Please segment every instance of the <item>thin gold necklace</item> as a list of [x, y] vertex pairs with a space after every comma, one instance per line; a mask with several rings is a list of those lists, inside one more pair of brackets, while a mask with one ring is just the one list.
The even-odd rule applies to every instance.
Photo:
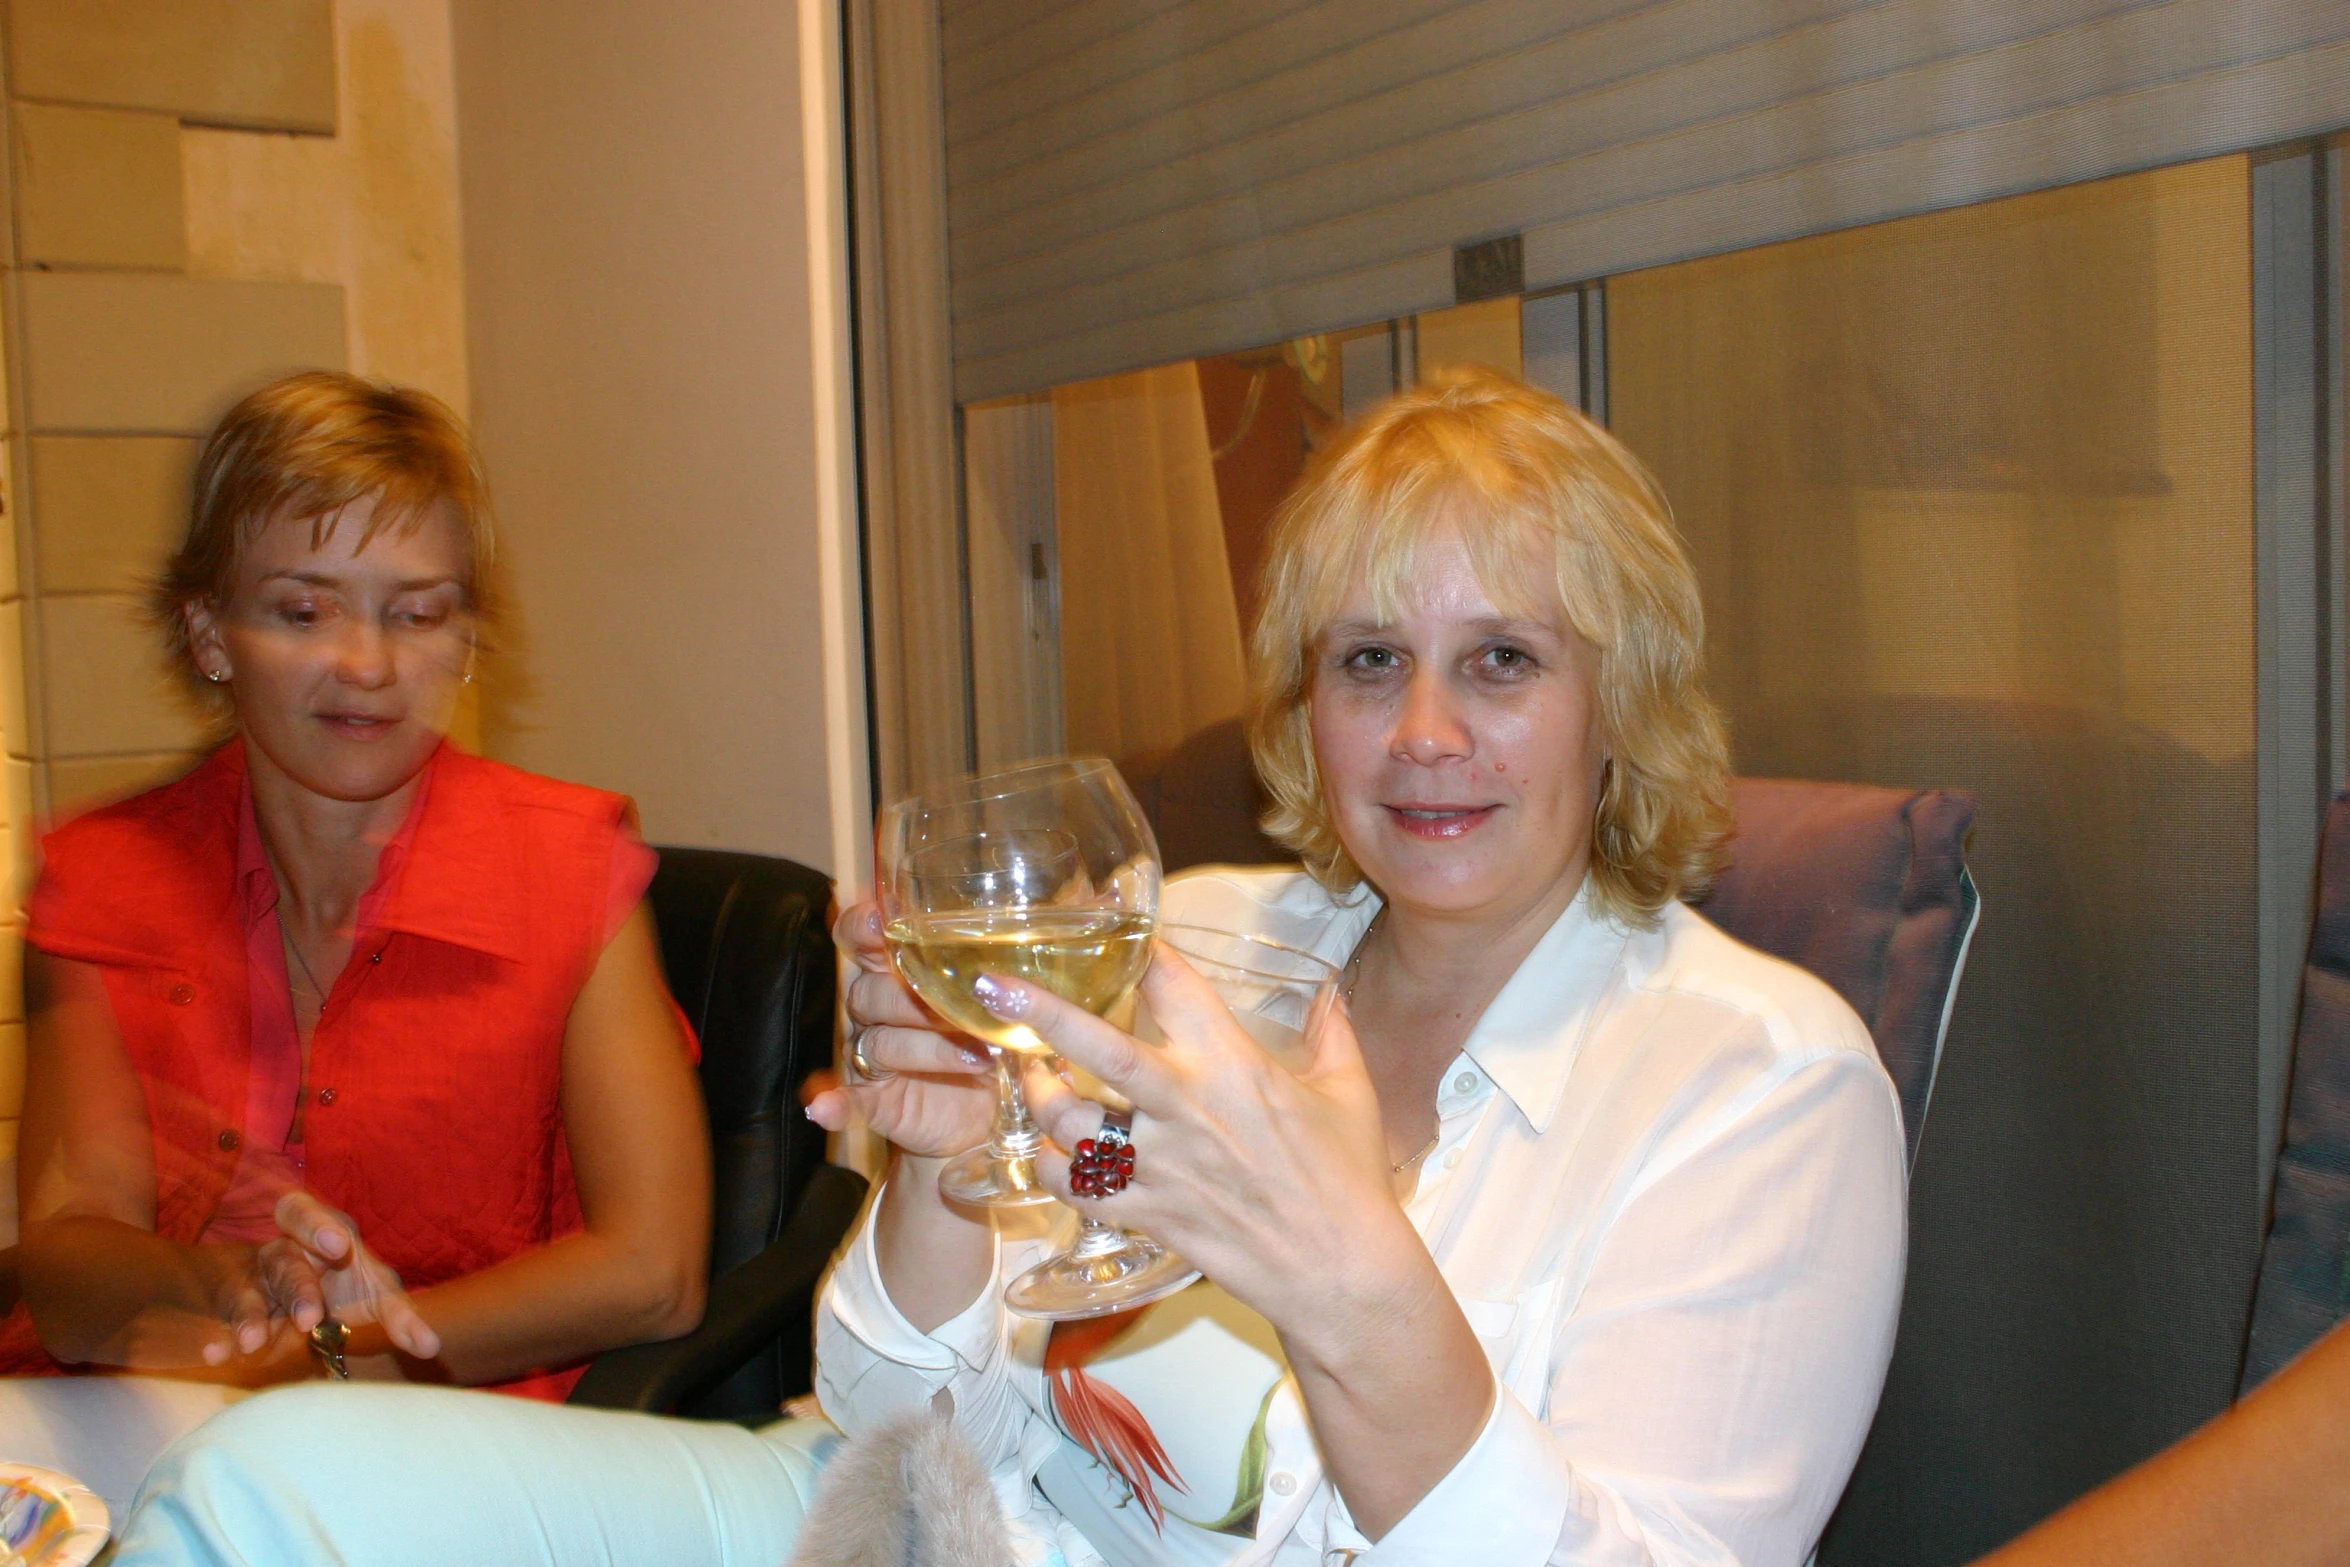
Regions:
[[[1348, 960], [1342, 979], [1341, 998], [1351, 1007], [1359, 980], [1363, 954], [1374, 934], [1382, 925], [1386, 912], [1384, 904], [1362, 934]], [[1399, 1175], [1426, 1157], [1435, 1147], [1441, 1136], [1441, 1122], [1440, 1117], [1438, 1127], [1418, 1150], [1401, 1162], [1391, 1165], [1391, 1174]]]
[[286, 950], [291, 954], [318, 999], [322, 1011], [326, 994], [288, 928], [281, 922], [281, 932]]

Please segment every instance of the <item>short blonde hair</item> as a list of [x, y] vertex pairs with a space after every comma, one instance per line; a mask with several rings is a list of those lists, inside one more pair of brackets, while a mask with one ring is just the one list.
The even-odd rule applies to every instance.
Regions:
[[[1508, 613], [1549, 620], [1558, 616], [1598, 650], [1597, 697], [1607, 764], [1593, 823], [1591, 890], [1604, 913], [1644, 926], [1673, 898], [1700, 896], [1712, 881], [1729, 824], [1727, 743], [1720, 715], [1699, 684], [1705, 631], [1697, 585], [1656, 482], [1621, 442], [1558, 398], [1490, 370], [1449, 370], [1373, 409], [1325, 450], [1277, 516], [1253, 638], [1251, 748], [1273, 803], [1263, 826], [1335, 892], [1361, 882], [1321, 794], [1309, 713], [1317, 646], [1356, 584], [1366, 579], [1380, 615], [1395, 615], [1409, 594], [1422, 548], [1434, 538], [1459, 536], [1487, 593]], [[1550, 584], [1525, 580], [1528, 553], [1547, 551], [1555, 567]]]
[[342, 372], [314, 371], [287, 376], [246, 396], [227, 413], [212, 433], [197, 463], [187, 535], [148, 594], [148, 612], [164, 635], [172, 662], [193, 681], [196, 677], [184, 610], [192, 603], [224, 604], [247, 550], [263, 528], [276, 521], [310, 522], [315, 543], [324, 541], [346, 506], [371, 497], [377, 502], [357, 545], [388, 529], [405, 533], [438, 508], [452, 514], [468, 543], [467, 607], [478, 623], [494, 625], [500, 606], [493, 527], [487, 487], [475, 448], [461, 421], [444, 403], [422, 391], [379, 384]]

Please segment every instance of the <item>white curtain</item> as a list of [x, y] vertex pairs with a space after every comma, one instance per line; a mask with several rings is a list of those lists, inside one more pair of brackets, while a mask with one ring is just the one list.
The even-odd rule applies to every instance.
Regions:
[[1197, 373], [1189, 362], [1058, 388], [1053, 393], [1055, 478], [1061, 593], [1060, 641], [1067, 742], [1070, 750], [1132, 760], [1171, 748], [1193, 733], [1243, 711], [1245, 686], [1240, 632]]

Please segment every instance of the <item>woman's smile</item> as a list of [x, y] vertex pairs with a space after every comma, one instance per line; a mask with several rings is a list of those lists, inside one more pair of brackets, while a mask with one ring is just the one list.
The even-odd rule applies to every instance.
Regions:
[[1390, 803], [1384, 807], [1400, 829], [1416, 837], [1430, 839], [1461, 838], [1486, 823], [1501, 807], [1495, 803], [1481, 806], [1415, 803], [1408, 804]]

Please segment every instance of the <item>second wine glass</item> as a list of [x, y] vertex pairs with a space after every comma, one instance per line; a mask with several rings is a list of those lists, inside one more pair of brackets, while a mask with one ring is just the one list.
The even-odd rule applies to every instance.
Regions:
[[[1288, 1070], [1303, 1069], [1309, 1020], [1335, 995], [1341, 974], [1337, 967], [1316, 955], [1264, 937], [1173, 923], [1159, 927], [1159, 940], [1175, 950], [1211, 986], [1244, 1031]], [[1131, 1309], [1174, 1294], [1201, 1276], [1196, 1268], [1155, 1239], [1085, 1215], [1073, 1245], [1014, 1279], [1005, 1292], [1008, 1306], [1021, 1315], [1054, 1320], [1083, 1319]], [[1124, 1100], [1088, 1074], [1076, 1073], [1078, 1091], [1118, 1109]], [[1164, 1037], [1146, 1006], [1134, 1023], [1137, 1036], [1156, 1043]]]
[[941, 1191], [958, 1203], [1014, 1207], [1055, 1201], [1037, 1178], [1034, 1158], [1044, 1143], [1019, 1083], [1023, 1058], [1050, 1053], [1032, 1029], [997, 1017], [978, 1002], [971, 985], [984, 973], [1029, 979], [1095, 1014], [1112, 1014], [1124, 1003], [1148, 965], [1160, 891], [1159, 858], [1149, 827], [1115, 767], [1105, 759], [1078, 757], [1032, 762], [935, 786], [889, 807], [879, 825], [878, 889], [892, 961], [909, 986], [944, 1020], [989, 1044], [995, 1058], [998, 1105], [990, 1140], [951, 1161], [941, 1173]]

